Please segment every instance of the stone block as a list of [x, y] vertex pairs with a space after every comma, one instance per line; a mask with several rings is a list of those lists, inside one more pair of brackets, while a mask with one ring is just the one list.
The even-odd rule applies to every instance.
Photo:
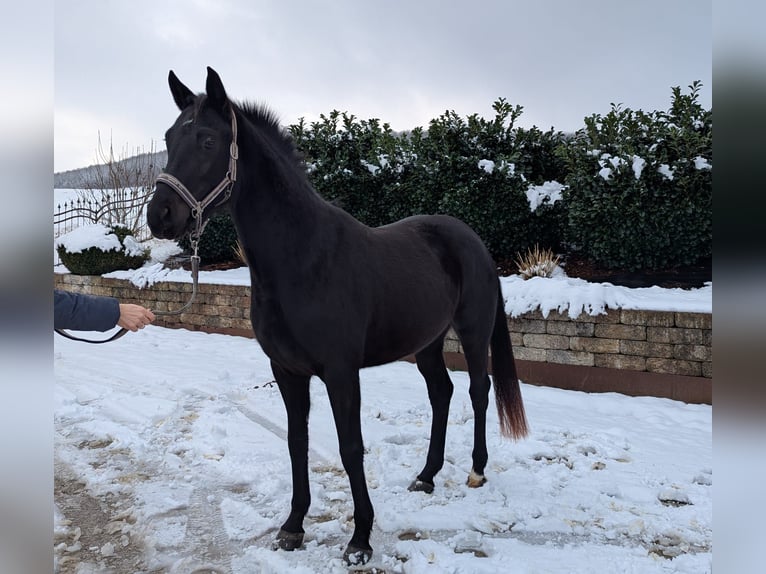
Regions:
[[646, 358], [639, 356], [630, 356], [615, 354], [594, 354], [594, 366], [598, 367], [638, 371], [646, 371]]
[[710, 362], [703, 362], [701, 367], [702, 371], [702, 376], [708, 378], [712, 378], [713, 374], [713, 366], [712, 361], [708, 361]]
[[712, 348], [702, 345], [688, 345], [680, 344], [674, 346], [674, 357], [679, 359], [693, 361], [712, 361]]
[[570, 365], [589, 366], [594, 366], [594, 357], [593, 353], [572, 351], [568, 350], [548, 350], [546, 353], [547, 362]]
[[231, 306], [224, 306], [222, 307], [218, 307], [218, 313], [224, 316], [229, 317], [235, 319], [240, 319], [245, 318], [242, 309], [237, 307]]
[[647, 371], [660, 373], [680, 375], [691, 376], [701, 376], [701, 367], [702, 363], [697, 361], [686, 361], [674, 359], [654, 358], [648, 358], [646, 361], [646, 367]]
[[221, 307], [228, 307], [232, 305], [233, 301], [230, 295], [219, 293], [215, 293], [217, 294], [212, 294], [206, 299], [209, 304]]
[[519, 360], [535, 361], [540, 362], [546, 362], [546, 350], [542, 349], [523, 347], [515, 347], [513, 350], [514, 357]]
[[712, 314], [702, 313], [695, 313], [675, 312], [675, 323], [677, 327], [697, 329], [712, 329]]
[[181, 322], [184, 323], [195, 326], [203, 326], [207, 324], [207, 317], [192, 310], [191, 312], [185, 312], [180, 315]]
[[635, 325], [609, 324], [596, 324], [594, 334], [597, 337], [616, 339], [639, 340], [646, 340], [646, 327]]
[[646, 340], [650, 342], [657, 343], [671, 343], [671, 331], [675, 329], [672, 328], [664, 327], [649, 326], [646, 330]]
[[650, 326], [657, 327], [670, 327], [674, 326], [675, 322], [674, 318], [675, 312], [666, 312], [642, 310], [621, 310], [620, 319], [621, 324]]
[[587, 337], [571, 337], [569, 341], [570, 343], [570, 350], [575, 351], [582, 351], [596, 353], [619, 353], [620, 345], [620, 341], [616, 339], [610, 339]]
[[540, 334], [525, 334], [523, 337], [524, 346], [527, 347], [549, 349], [569, 349], [569, 337], [556, 335]]
[[[663, 336], [664, 340], [660, 342], [665, 342], [677, 344], [704, 344], [705, 337], [703, 329], [677, 328], [669, 328]], [[650, 331], [654, 327], [647, 327], [647, 340], [652, 340], [656, 333]]]
[[588, 322], [551, 320], [547, 324], [547, 333], [555, 335], [575, 336], [588, 337], [592, 337], [594, 332], [594, 323]]
[[509, 327], [509, 331], [524, 333], [546, 333], [546, 322], [542, 319], [512, 318], [508, 320]]
[[674, 346], [670, 344], [660, 343], [655, 343], [643, 341], [623, 340], [620, 341], [619, 352], [625, 355], [631, 355], [647, 357], [664, 358], [674, 358]]

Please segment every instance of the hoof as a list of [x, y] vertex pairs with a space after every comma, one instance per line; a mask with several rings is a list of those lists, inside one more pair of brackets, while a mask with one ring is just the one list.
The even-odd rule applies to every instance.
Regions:
[[469, 475], [466, 484], [471, 488], [478, 488], [484, 485], [487, 481], [486, 476], [482, 475], [476, 473], [472, 470]]
[[367, 549], [359, 548], [355, 546], [349, 545], [344, 552], [343, 556], [344, 560], [348, 566], [360, 566], [366, 564], [371, 558], [373, 553], [372, 549]]
[[434, 484], [430, 483], [417, 479], [409, 485], [408, 490], [412, 492], [424, 492], [430, 495], [434, 490]]
[[276, 550], [280, 549], [288, 551], [292, 551], [301, 547], [303, 543], [304, 533], [291, 533], [284, 530], [280, 529], [273, 545], [273, 549]]

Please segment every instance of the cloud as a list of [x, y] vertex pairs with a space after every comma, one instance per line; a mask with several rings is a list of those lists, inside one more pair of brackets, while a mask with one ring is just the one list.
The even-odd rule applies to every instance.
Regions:
[[77, 108], [57, 109], [54, 122], [54, 131], [56, 135], [56, 145], [54, 151], [54, 164], [63, 163], [60, 153], [64, 155], [66, 163], [76, 168], [103, 162], [103, 154], [109, 154], [111, 148], [116, 159], [127, 157], [153, 149], [164, 149], [164, 144], [161, 140], [161, 136], [147, 138], [146, 127], [132, 123], [129, 117], [118, 113], [110, 114], [93, 113]]
[[[59, 0], [56, 21], [56, 112], [79, 109], [83, 115], [101, 116], [97, 122], [102, 130], [133, 127], [125, 136], [138, 138], [137, 145], [162, 135], [177, 113], [167, 89], [167, 72], [172, 68], [193, 91], [203, 91], [206, 65], [219, 71], [229, 94], [236, 99], [268, 103], [286, 123], [340, 109], [362, 118], [377, 117], [399, 130], [425, 124], [448, 108], [462, 114], [491, 114], [491, 103], [500, 96], [525, 108], [518, 125], [574, 131], [588, 114], [608, 112], [611, 101], [636, 109], [668, 109], [671, 86], [703, 80], [702, 105], [710, 107], [712, 75], [710, 34], [711, 8], [694, 0], [647, 0], [639, 4], [597, 0], [514, 3], [497, 0], [478, 0], [445, 8], [442, 2], [394, 0], [381, 4], [344, 0], [295, 4], [277, 0], [239, 1], [190, 0], [84, 3], [73, 0]], [[56, 144], [75, 148], [78, 137], [92, 148], [94, 130], [87, 124], [57, 121]], [[56, 170], [79, 167], [67, 149], [56, 150]]]

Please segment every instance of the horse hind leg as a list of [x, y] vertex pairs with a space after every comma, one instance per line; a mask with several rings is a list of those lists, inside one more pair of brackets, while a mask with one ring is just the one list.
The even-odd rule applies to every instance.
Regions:
[[466, 330], [457, 330], [462, 344], [470, 378], [469, 392], [474, 413], [474, 445], [472, 453], [472, 468], [467, 481], [468, 486], [474, 488], [482, 486], [486, 481], [484, 473], [488, 458], [486, 438], [486, 415], [488, 407], [491, 384], [488, 372], [488, 359], [489, 337], [480, 337]]
[[443, 351], [443, 343], [446, 333], [444, 333], [423, 350], [416, 354], [416, 362], [419, 370], [425, 379], [432, 411], [432, 425], [428, 452], [425, 466], [410, 486], [409, 491], [423, 491], [431, 494], [434, 488], [434, 477], [443, 466], [447, 426], [450, 402], [453, 392], [453, 385], [450, 379], [444, 362]]

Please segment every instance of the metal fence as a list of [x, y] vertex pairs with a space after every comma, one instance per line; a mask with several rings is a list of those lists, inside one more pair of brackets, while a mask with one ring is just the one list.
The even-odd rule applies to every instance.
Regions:
[[139, 189], [132, 189], [113, 192], [105, 192], [100, 197], [92, 192], [90, 196], [83, 195], [55, 206], [54, 211], [54, 238], [64, 234], [80, 226], [95, 223], [101, 223], [105, 225], [121, 224], [132, 229], [136, 239], [140, 242], [152, 238], [146, 222], [146, 206], [151, 198], [153, 190]]

